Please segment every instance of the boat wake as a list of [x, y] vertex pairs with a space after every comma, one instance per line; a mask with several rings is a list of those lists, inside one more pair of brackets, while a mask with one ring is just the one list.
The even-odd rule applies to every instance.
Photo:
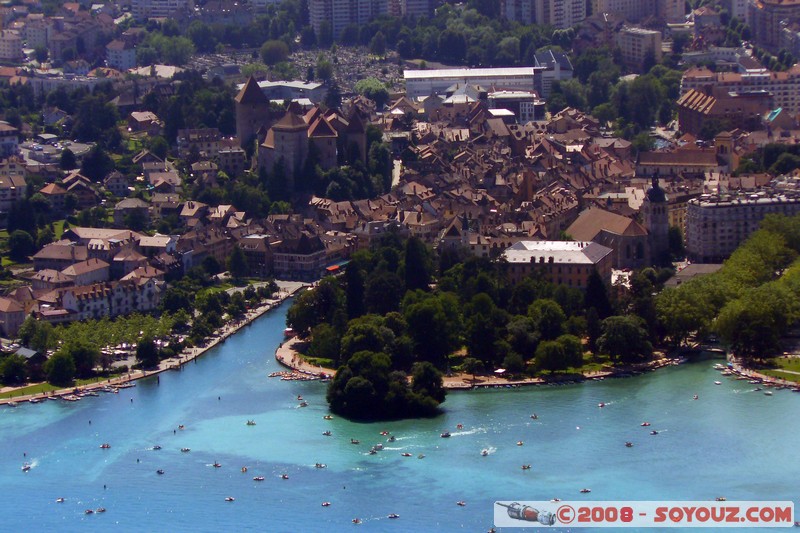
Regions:
[[488, 429], [484, 427], [479, 427], [471, 429], [452, 432], [451, 435], [452, 437], [463, 436], [478, 434], [484, 434], [488, 432]]

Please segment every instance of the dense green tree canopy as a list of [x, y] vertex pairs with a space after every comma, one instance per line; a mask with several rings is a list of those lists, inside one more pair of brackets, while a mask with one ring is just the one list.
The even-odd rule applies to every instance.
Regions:
[[46, 373], [48, 382], [54, 385], [61, 386], [67, 386], [71, 385], [75, 376], [75, 364], [70, 354], [62, 351], [59, 351], [47, 360], [44, 369]]
[[623, 316], [612, 316], [605, 319], [602, 325], [603, 332], [597, 342], [598, 351], [609, 355], [621, 362], [629, 363], [641, 361], [652, 354], [652, 346], [648, 338], [648, 333], [641, 318], [630, 315]]
[[159, 362], [159, 351], [152, 337], [145, 337], [137, 344], [136, 353], [136, 358], [143, 368], [151, 369], [157, 366]]
[[438, 404], [445, 399], [441, 373], [428, 364], [422, 363], [414, 368], [412, 383], [410, 387], [404, 373], [392, 371], [390, 359], [386, 353], [362, 351], [353, 355], [345, 365], [339, 368], [335, 377], [328, 387], [327, 398], [333, 412], [358, 420], [382, 420], [406, 417], [432, 416], [438, 413]]

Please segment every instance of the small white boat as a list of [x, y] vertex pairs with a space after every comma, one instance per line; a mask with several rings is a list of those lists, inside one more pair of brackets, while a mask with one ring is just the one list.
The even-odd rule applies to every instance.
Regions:
[[487, 449], [483, 449], [481, 452], [482, 457], [483, 456], [487, 456], [489, 455], [489, 451]]
[[257, 476], [252, 479], [255, 481], [264, 481], [265, 479], [265, 477], [263, 476]]
[[21, 469], [23, 472], [27, 472], [32, 468], [30, 464], [31, 463], [24, 463]]
[[406, 457], [411, 457], [412, 455], [412, 454], [407, 452], [403, 452], [402, 454], [401, 452], [401, 456]]
[[227, 502], [232, 502], [236, 500], [234, 498], [229, 496], [230, 497], [226, 497], [225, 500]]
[[442, 438], [447, 438], [451, 437], [451, 434], [448, 432], [444, 432], [439, 436]]
[[62, 503], [66, 500], [62, 497], [60, 497], [55, 500], [58, 503]]
[[772, 396], [773, 394], [773, 392], [771, 391], [764, 391], [764, 395], [768, 396]]
[[721, 385], [721, 382], [719, 381], [714, 381], [714, 384], [717, 385]]
[[580, 490], [580, 493], [590, 493], [592, 489], [584, 488]]

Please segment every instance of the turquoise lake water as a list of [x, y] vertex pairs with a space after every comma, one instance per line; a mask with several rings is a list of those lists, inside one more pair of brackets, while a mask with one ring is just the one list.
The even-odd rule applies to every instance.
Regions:
[[[180, 371], [137, 382], [137, 387], [72, 403], [48, 401], [41, 404], [0, 407], [0, 531], [354, 531], [485, 531], [492, 526], [494, 500], [710, 500], [723, 495], [729, 500], [793, 500], [797, 506], [800, 468], [800, 426], [796, 419], [800, 395], [783, 389], [771, 397], [752, 391], [754, 385], [718, 376], [711, 358], [637, 377], [557, 387], [540, 387], [449, 393], [443, 414], [435, 419], [358, 425], [339, 418], [326, 421], [325, 384], [280, 381], [266, 376], [279, 368], [273, 356], [283, 332], [287, 302]], [[382, 441], [385, 449], [374, 456], [366, 454], [371, 446]], [[84, 509], [106, 507], [107, 513], [86, 515]], [[386, 430], [397, 437], [392, 444], [380, 432]], [[25, 460], [33, 465], [29, 472], [20, 471]], [[400, 514], [398, 521], [385, 518], [390, 512]], [[364, 522], [357, 527], [350, 522], [357, 516]], [[440, 438], [442, 431], [451, 431], [451, 439]], [[579, 494], [582, 487], [592, 488], [592, 494]], [[309, 403], [299, 408], [298, 394]]]

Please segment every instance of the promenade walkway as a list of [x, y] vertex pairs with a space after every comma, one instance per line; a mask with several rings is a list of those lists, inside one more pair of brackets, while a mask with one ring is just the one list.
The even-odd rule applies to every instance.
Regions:
[[[52, 396], [60, 396], [74, 393], [76, 389], [85, 392], [110, 386], [120, 385], [136, 380], [152, 376], [168, 370], [178, 370], [185, 364], [195, 359], [207, 351], [225, 340], [241, 328], [247, 325], [273, 308], [302, 288], [306, 287], [308, 283], [278, 281], [279, 290], [275, 297], [267, 300], [257, 308], [249, 310], [241, 320], [227, 323], [213, 334], [203, 346], [187, 348], [175, 357], [163, 360], [159, 363], [158, 367], [150, 370], [135, 370], [119, 376], [87, 385], [69, 387], [46, 393], [29, 394], [0, 399], [0, 405], [15, 402], [27, 401], [33, 398], [42, 399]], [[7, 387], [0, 389], [0, 393], [18, 390], [25, 387]], [[24, 386], [37, 385], [33, 383]]]

